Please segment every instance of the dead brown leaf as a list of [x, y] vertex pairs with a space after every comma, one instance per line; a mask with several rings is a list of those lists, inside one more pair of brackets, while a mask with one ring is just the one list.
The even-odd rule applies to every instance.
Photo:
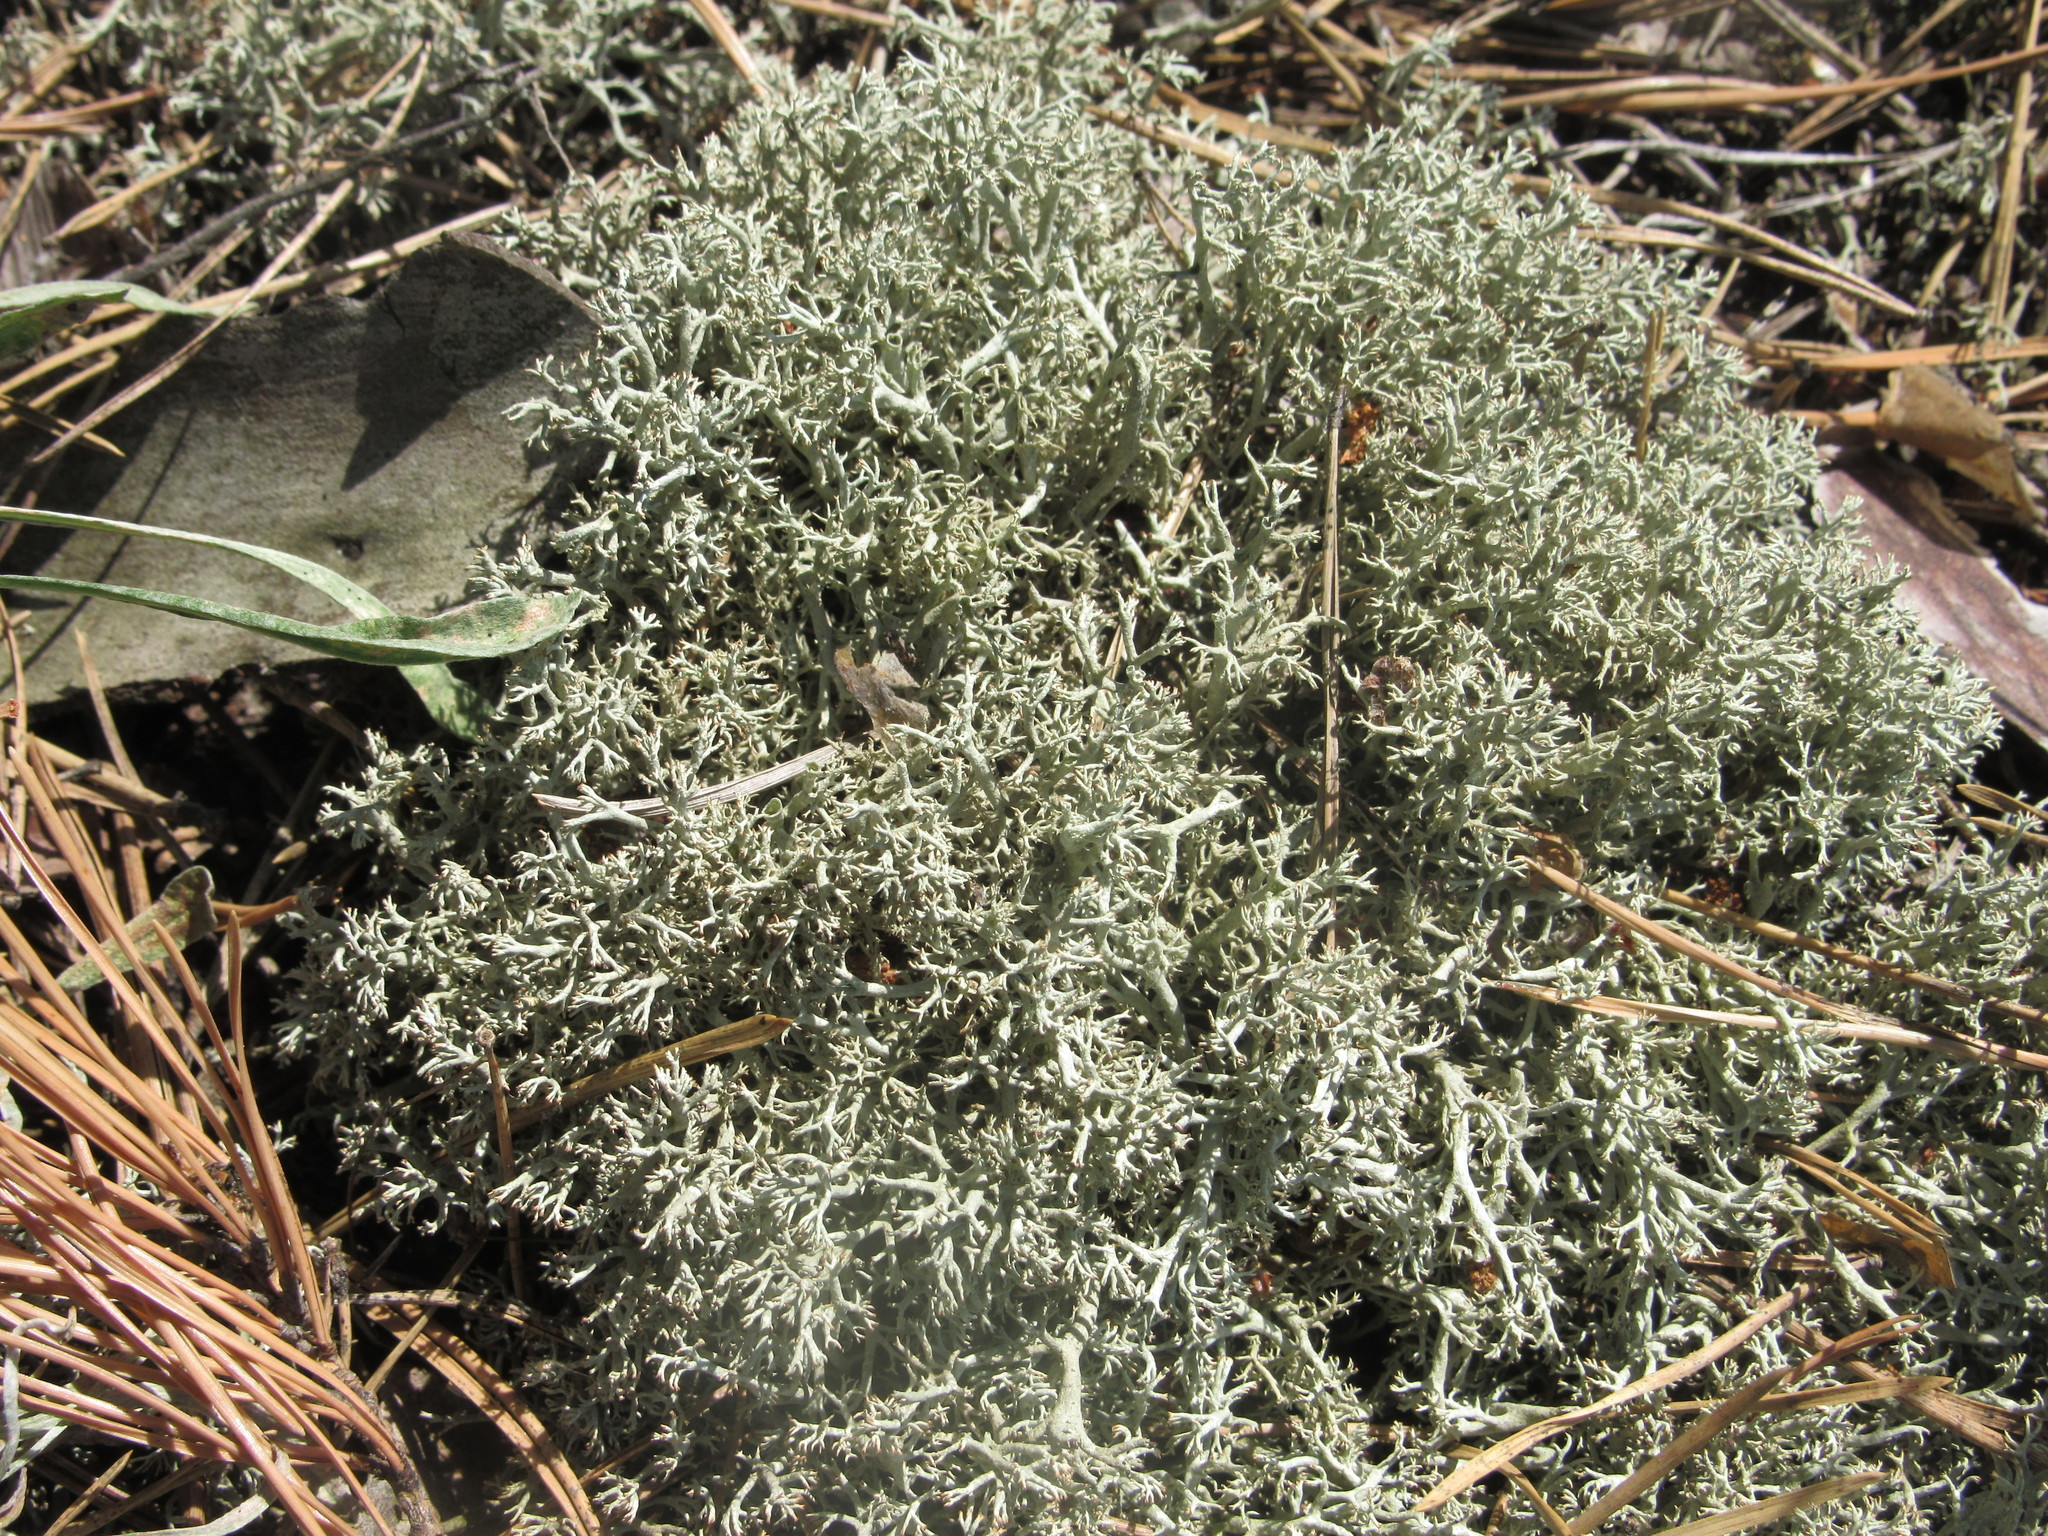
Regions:
[[2031, 527], [2040, 524], [2040, 513], [2031, 486], [2019, 473], [2010, 434], [2000, 419], [1939, 371], [1922, 365], [1896, 369], [1875, 420], [1877, 435], [1937, 455], [1955, 469], [2015, 509]]
[[903, 691], [915, 691], [920, 685], [900, 660], [891, 651], [880, 651], [869, 664], [856, 664], [851, 648], [841, 647], [834, 652], [834, 664], [845, 687], [868, 714], [878, 730], [885, 732], [889, 726], [900, 724], [922, 730], [930, 721], [929, 711], [922, 703], [903, 697]]
[[1341, 440], [1342, 445], [1339, 461], [1340, 466], [1350, 466], [1363, 459], [1370, 438], [1377, 427], [1381, 414], [1378, 406], [1368, 398], [1361, 397], [1354, 402], [1346, 413]]

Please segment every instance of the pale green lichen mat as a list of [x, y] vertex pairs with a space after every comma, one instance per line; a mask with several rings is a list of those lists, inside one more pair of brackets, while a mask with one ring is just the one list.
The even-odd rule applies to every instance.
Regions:
[[[1861, 1117], [1824, 1148], [1935, 1213], [1956, 1258], [1953, 1296], [1890, 1269], [1838, 1275], [1800, 1315], [1835, 1334], [1910, 1309], [1933, 1326], [1884, 1357], [2028, 1402], [2043, 1356], [2040, 1086], [2032, 1078], [1823, 1037], [1582, 1017], [1489, 989], [1498, 980], [1752, 1012], [1771, 1001], [1619, 934], [1517, 864], [1535, 829], [1569, 837], [1595, 886], [1638, 907], [1718, 871], [1762, 914], [2013, 996], [2032, 972], [2043, 885], [2003, 849], [1938, 853], [1932, 806], [1992, 731], [1983, 692], [1931, 652], [1844, 527], [1810, 520], [1811, 449], [1736, 403], [1737, 359], [1698, 347], [1696, 282], [1573, 234], [1589, 210], [1516, 197], [1446, 121], [1469, 102], [1411, 97], [1408, 120], [1287, 186], [1160, 151], [1081, 110], [1116, 94], [1095, 18], [1048, 3], [968, 29], [922, 24], [924, 64], [776, 87], [679, 171], [647, 170], [528, 235], [529, 255], [594, 278], [602, 340], [547, 387], [540, 430], [608, 452], [598, 491], [557, 543], [592, 617], [514, 673], [497, 736], [469, 758], [385, 755], [329, 825], [384, 850], [382, 902], [315, 922], [297, 1038], [319, 1049], [355, 1155], [407, 1206], [523, 1222], [574, 1253], [554, 1271], [584, 1316], [525, 1387], [588, 1461], [658, 1431], [660, 1444], [596, 1489], [608, 1509], [663, 1529], [822, 1533], [1476, 1529], [1491, 1492], [1408, 1518], [1459, 1436], [1478, 1442], [1679, 1357], [1733, 1322], [1680, 1261], [1701, 1251], [1815, 1244], [1815, 1193], [1753, 1144]], [[1872, 1494], [1801, 1516], [1814, 1531], [2007, 1530], [2026, 1516], [2027, 1475], [1882, 1402], [1759, 1419], [1714, 1445], [1611, 1528], [1638, 1532], [1850, 1471], [1891, 1474]], [[522, 1134], [511, 1184], [496, 1173], [485, 1029], [521, 1104], [652, 1047], [761, 1010], [796, 1018], [777, 1042], [568, 1110]], [[1341, 477], [1342, 820], [1335, 862], [1317, 853], [1322, 488], [1332, 399], [1380, 412]], [[1568, 1435], [1526, 1464], [1569, 1517], [1671, 1435], [1660, 1412]], [[832, 664], [838, 647], [907, 663], [931, 720], [876, 735]], [[1784, 977], [1919, 1018], [1937, 1007], [1681, 916], [1672, 920]], [[838, 740], [849, 750], [765, 795], [689, 811], [686, 796]], [[1645, 330], [1662, 310], [1675, 348], [1643, 458], [1634, 452]], [[533, 794], [672, 803], [666, 823], [568, 822]], [[1707, 1396], [1798, 1353], [1770, 1334], [1680, 1395]], [[1197, 450], [1208, 470], [1172, 538], [1159, 528]]]

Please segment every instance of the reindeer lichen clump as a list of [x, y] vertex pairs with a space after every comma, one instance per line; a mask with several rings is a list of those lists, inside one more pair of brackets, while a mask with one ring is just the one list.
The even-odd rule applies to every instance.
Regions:
[[[1519, 856], [1539, 830], [1567, 840], [1599, 888], [1635, 905], [1715, 869], [1776, 920], [1855, 933], [1994, 988], [2031, 966], [2040, 882], [1984, 855], [1928, 867], [1930, 790], [1965, 770], [1992, 727], [1983, 693], [1929, 650], [1843, 525], [1809, 520], [1810, 448], [1737, 403], [1737, 361], [1698, 345], [1692, 278], [1573, 236], [1582, 205], [1525, 199], [1447, 126], [1460, 102], [1413, 97], [1408, 120], [1303, 173], [1212, 172], [1083, 111], [1118, 95], [1093, 13], [1040, 3], [967, 25], [913, 20], [917, 63], [778, 87], [732, 121], [694, 169], [645, 172], [526, 237], [537, 259], [600, 275], [601, 342], [550, 382], [539, 427], [607, 455], [590, 503], [556, 542], [594, 617], [516, 672], [496, 739], [470, 757], [384, 754], [330, 826], [384, 851], [378, 904], [316, 922], [299, 1027], [343, 1101], [350, 1149], [402, 1207], [553, 1231], [583, 1317], [550, 1405], [600, 1446], [664, 1434], [612, 1507], [658, 1524], [827, 1531], [1376, 1530], [1396, 1524], [1445, 1465], [1434, 1446], [1507, 1428], [1684, 1354], [1730, 1321], [1680, 1263], [1697, 1250], [1767, 1250], [1808, 1215], [1801, 1186], [1752, 1143], [1823, 1126], [1815, 1088], [1886, 1084], [1860, 1131], [1866, 1167], [1941, 1205], [1966, 1289], [1890, 1300], [1953, 1319], [1899, 1357], [1972, 1366], [1965, 1337], [2042, 1338], [2048, 1293], [2027, 1278], [2043, 1236], [2038, 1095], [1996, 1072], [1815, 1035], [1576, 1016], [1495, 990], [1501, 981], [1745, 1009], [1753, 998], [1531, 886]], [[1969, 1510], [1970, 1449], [1868, 1406], [1776, 1418], [1689, 1462], [1657, 1495], [1666, 1517], [1878, 1465], [1893, 1491], [1810, 1516], [1822, 1528], [1872, 1531]], [[761, 1011], [795, 1019], [772, 1043], [575, 1105], [522, 1133], [509, 1183], [496, 1170], [486, 1030], [518, 1106], [650, 1048]], [[1357, 426], [1339, 473], [1339, 825], [1319, 835], [1322, 502], [1334, 403]], [[1654, 1416], [1531, 1462], [1556, 1501], [1589, 1500], [1665, 1436]], [[690, 809], [690, 794], [836, 742], [843, 750], [754, 798]], [[563, 817], [534, 794], [661, 799], [668, 817]], [[1644, 334], [1661, 313], [1674, 348], [1638, 455]], [[872, 723], [848, 676], [875, 665], [922, 711]], [[440, 1089], [399, 1103], [378, 1088], [404, 1070]], [[1786, 1358], [1763, 1334], [1745, 1368]]]

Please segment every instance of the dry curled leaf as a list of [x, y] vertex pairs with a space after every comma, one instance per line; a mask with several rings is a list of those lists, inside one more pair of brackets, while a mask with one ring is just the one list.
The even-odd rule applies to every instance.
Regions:
[[1874, 1253], [1890, 1266], [1910, 1273], [1919, 1284], [1951, 1290], [1955, 1289], [1955, 1275], [1945, 1247], [1938, 1241], [1915, 1234], [1906, 1234], [1866, 1222], [1822, 1212], [1818, 1218], [1822, 1228], [1836, 1245], [1847, 1250]]
[[[1584, 871], [1582, 857], [1567, 837], [1557, 833], [1524, 828], [1534, 836], [1535, 846], [1526, 856], [1533, 861], [1559, 872], [1572, 881], [1581, 880]], [[1539, 880], [1532, 869], [1531, 885], [1537, 889], [1548, 889], [1547, 884]]]
[[901, 724], [922, 730], [930, 721], [929, 711], [922, 703], [903, 697], [901, 691], [913, 691], [920, 686], [901, 661], [891, 652], [881, 651], [869, 664], [857, 664], [849, 647], [839, 647], [834, 654], [835, 665], [844, 686], [869, 715], [878, 730]]
[[2031, 527], [2041, 519], [2031, 486], [2019, 473], [2010, 434], [1997, 416], [1974, 400], [1959, 386], [1932, 367], [1914, 366], [1896, 369], [1876, 417], [1875, 429], [1880, 436], [1930, 452], [2013, 508]]
[[1391, 696], [1409, 692], [1418, 681], [1419, 672], [1414, 662], [1404, 657], [1387, 655], [1377, 658], [1367, 678], [1360, 683], [1360, 691], [1368, 699], [1368, 717], [1374, 726], [1384, 726], [1387, 722], [1387, 704]]

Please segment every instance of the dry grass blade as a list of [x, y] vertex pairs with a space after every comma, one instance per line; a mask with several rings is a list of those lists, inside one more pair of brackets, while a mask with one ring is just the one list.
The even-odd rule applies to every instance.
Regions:
[[83, 44], [66, 39], [56, 41], [11, 93], [0, 111], [0, 115], [12, 116], [26, 111], [67, 77], [83, 49]]
[[[1873, 65], [1856, 69], [1852, 73], [1856, 78], [1863, 79], [1896, 75], [1917, 60], [1922, 43], [1953, 14], [1968, 4], [1971, 0], [1944, 0], [1941, 4], [1919, 22], [1896, 47], [1889, 50]], [[1855, 119], [1842, 115], [1853, 106], [1857, 115], [1867, 112], [1891, 93], [1887, 91], [1866, 97], [1830, 101], [1814, 111], [1786, 136], [1785, 147], [1795, 150], [1830, 134]]]
[[896, 26], [896, 18], [891, 15], [841, 3], [836, 0], [776, 0], [776, 2], [800, 11], [871, 27], [890, 28]]
[[1789, 36], [1851, 75], [1859, 74], [1863, 68], [1863, 61], [1837, 43], [1835, 39], [1784, 0], [1746, 0], [1750, 6], [1769, 19]]
[[2003, 409], [2010, 411], [2018, 407], [2037, 403], [2048, 399], [2048, 374], [2042, 374], [2002, 392]]
[[14, 237], [33, 194], [48, 154], [47, 145], [38, 140], [28, 151], [22, 171], [18, 175], [15, 188], [0, 216], [0, 251], [4, 251]]
[[[1981, 1006], [2011, 1017], [2037, 1023], [2048, 1023], [2048, 1014], [2023, 1004], [1987, 997], [1962, 984], [1938, 978], [1735, 912], [1667, 888], [1662, 897], [1667, 903], [1777, 942], [1790, 945], [1890, 979], [1952, 1002]], [[1973, 786], [1964, 786], [1962, 792], [1967, 795]]]
[[1548, 1501], [1520, 1467], [1511, 1462], [1501, 1469], [1511, 1483], [1528, 1499], [1551, 1536], [1573, 1536], [1571, 1525]]
[[1199, 98], [1162, 82], [1154, 82], [1153, 91], [1156, 100], [1179, 109], [1195, 120], [1210, 124], [1237, 137], [1253, 139], [1329, 158], [1337, 154], [1337, 146], [1312, 134], [1249, 118], [1241, 114], [1206, 103]]
[[[202, 301], [201, 307], [235, 307], [323, 288], [343, 293], [396, 267], [409, 256], [447, 236], [483, 229], [517, 211], [512, 203], [500, 203], [475, 210], [356, 257], [329, 263]], [[12, 400], [25, 386], [77, 363], [81, 365], [53, 388], [36, 397], [30, 408], [40, 410], [114, 365], [113, 354], [150, 330], [163, 317], [150, 314], [82, 339], [26, 367], [0, 385], [0, 399]], [[131, 312], [124, 305], [105, 306], [92, 317], [95, 321], [124, 316]], [[65, 422], [62, 431], [76, 424]]]
[[[2028, 1417], [2013, 1410], [1963, 1396], [1940, 1386], [1929, 1385], [1902, 1397], [1902, 1403], [1920, 1417], [1995, 1455], [2010, 1456], [2029, 1431]], [[1871, 1384], [1895, 1384], [1905, 1379], [1899, 1372], [1851, 1358], [1842, 1362], [1842, 1368]], [[1796, 1321], [1788, 1320], [1785, 1333], [1802, 1347], [1823, 1352], [1836, 1342]], [[2037, 1448], [2031, 1457], [2037, 1468], [2048, 1465], [2048, 1458]]]
[[[1758, 268], [1859, 299], [1870, 300], [1868, 286], [1859, 279], [1848, 278], [1825, 266], [1812, 266], [1722, 243], [1701, 240], [1668, 230], [1624, 224], [1582, 226], [1574, 232], [1581, 238], [1617, 241], [1740, 260]], [[1911, 313], [1910, 307], [1886, 296], [1886, 307], [1896, 306], [1899, 311]]]
[[1280, 0], [1255, 0], [1229, 18], [1210, 39], [1211, 47], [1226, 47], [1241, 41], [1259, 31], [1279, 8]]
[[[1582, 238], [1617, 240], [1739, 259], [1758, 267], [1846, 295], [1903, 318], [1918, 314], [1916, 308], [1873, 282], [1747, 222], [1691, 204], [1596, 188], [1575, 188], [1595, 202], [1629, 211], [1676, 214], [1751, 239], [1776, 255], [1698, 239], [1671, 231], [1623, 224], [1582, 226], [1575, 232]], [[1279, 185], [1301, 184], [1314, 193], [1326, 190], [1323, 182], [1264, 159], [1250, 159], [1195, 135], [1113, 109], [1089, 105], [1088, 114], [1160, 145], [1188, 153], [1219, 167], [1249, 166], [1253, 174]], [[1322, 140], [1300, 145], [1293, 130], [1277, 129], [1199, 102], [1183, 110], [1228, 133], [1320, 154], [1333, 152]], [[1551, 178], [1517, 174], [1507, 178], [1516, 191], [1545, 196], [1557, 185]], [[2048, 344], [2019, 343], [2027, 355], [2048, 350]], [[1989, 359], [1997, 349], [1968, 349]], [[1956, 353], [1956, 348], [1921, 349], [1940, 354]], [[1163, 98], [1182, 105], [1176, 95]], [[1845, 358], [1868, 355], [1844, 352]]]
[[[1321, 677], [1323, 712], [1322, 760], [1319, 781], [1319, 834], [1323, 859], [1335, 856], [1342, 797], [1338, 697], [1338, 655], [1340, 548], [1342, 533], [1339, 487], [1345, 403], [1341, 388], [1333, 394], [1330, 414], [1321, 578]], [[1334, 915], [1325, 940], [1334, 946], [1337, 937]]]
[[127, 1467], [135, 1453], [132, 1449], [124, 1452], [94, 1479], [66, 1509], [47, 1528], [44, 1536], [62, 1536]]
[[[1576, 186], [1572, 189], [1595, 203], [1622, 211], [1647, 215], [1662, 214], [1694, 220], [1725, 233], [1739, 235], [1787, 259], [1811, 281], [1833, 278], [1835, 285], [1903, 318], [1918, 314], [1914, 307], [1876, 284], [1806, 248], [1741, 219], [1691, 203], [1591, 186]], [[1550, 177], [1514, 173], [1507, 180], [1516, 191], [1542, 196], [1550, 195], [1558, 184]], [[1753, 254], [1743, 252], [1746, 260]]]
[[352, 1227], [376, 1205], [382, 1194], [382, 1185], [377, 1185], [356, 1196], [339, 1212], [319, 1224], [314, 1230], [315, 1239], [324, 1240], [338, 1235]]
[[1958, 794], [1974, 803], [2008, 816], [2021, 815], [2048, 822], [2048, 810], [2000, 790], [1977, 784], [1963, 784], [1958, 786]]
[[1847, 1363], [1867, 1349], [1898, 1341], [1919, 1331], [1921, 1321], [1911, 1313], [1883, 1319], [1856, 1331], [1839, 1340], [1829, 1341], [1799, 1364], [1786, 1385], [1792, 1385], [1809, 1374]]
[[1830, 1480], [1754, 1502], [1735, 1509], [1663, 1529], [1653, 1536], [1726, 1536], [1780, 1520], [1796, 1512], [1856, 1494], [1885, 1479], [1886, 1473], [1867, 1472]]
[[[2024, 70], [2015, 82], [2009, 136], [2000, 182], [1999, 198], [1992, 238], [1989, 267], [1988, 319], [1993, 329], [2003, 328], [2007, 318], [2020, 205], [2025, 196], [2028, 151], [2034, 135], [2029, 123], [2033, 101], [2033, 70]], [[2023, 52], [2037, 47], [2039, 40], [2043, 0], [2031, 0], [2021, 45]]]
[[[576, 817], [565, 825], [576, 826], [597, 821], [612, 820], [641, 825], [669, 821], [674, 811], [666, 800], [650, 797], [614, 803], [605, 801], [587, 789], [581, 799], [537, 793], [532, 798], [543, 809]], [[693, 810], [740, 800], [793, 779], [811, 767], [835, 758], [843, 748], [835, 742], [733, 781], [692, 792], [685, 801], [685, 809]]]
[[1961, 817], [1951, 820], [1952, 825], [1968, 825], [1994, 837], [2014, 839], [2024, 846], [2036, 848], [2048, 848], [2048, 835], [2027, 830], [2011, 822], [1989, 817]]
[[1701, 1450], [1728, 1427], [1751, 1414], [1791, 1370], [1781, 1366], [1713, 1406], [1703, 1416], [1571, 1522], [1572, 1536], [1586, 1536], [1611, 1516], [1647, 1492], [1686, 1459]]
[[1292, 0], [1283, 0], [1278, 13], [1315, 58], [1336, 80], [1343, 97], [1354, 110], [1362, 109], [1367, 99], [1366, 89], [1356, 74], [1340, 60]]
[[1809, 1149], [1774, 1137], [1760, 1137], [1758, 1148], [1777, 1154], [1895, 1228], [1903, 1236], [1940, 1243], [1944, 1234], [1934, 1220], [1867, 1177]]
[[792, 1019], [764, 1013], [716, 1027], [572, 1083], [558, 1099], [547, 1103], [523, 1106], [509, 1113], [509, 1129], [516, 1133], [590, 1099], [651, 1078], [659, 1072], [694, 1065], [774, 1039], [793, 1023]]
[[[510, 1183], [514, 1173], [514, 1149], [509, 1107], [502, 1069], [495, 1052], [495, 1032], [487, 1028], [479, 1032], [479, 1044], [485, 1053], [489, 1076], [500, 1183]], [[521, 1304], [527, 1300], [524, 1282], [523, 1237], [519, 1212], [509, 1208], [504, 1215], [508, 1266], [515, 1297]], [[451, 1288], [455, 1281], [444, 1282], [444, 1288]]]
[[[1906, 1398], [1948, 1387], [1954, 1378], [1941, 1376], [1897, 1376], [1889, 1378], [1768, 1395], [1757, 1403], [1754, 1411], [1759, 1414], [1771, 1414]], [[1678, 1416], [1707, 1411], [1716, 1406], [1715, 1399], [1668, 1403], [1663, 1410], [1667, 1415]]]
[[1654, 416], [1658, 369], [1664, 350], [1666, 319], [1663, 311], [1653, 312], [1647, 327], [1640, 366], [1641, 376], [1639, 407], [1633, 447], [1634, 456], [1639, 461], [1645, 457]]
[[[183, 368], [256, 293], [294, 263], [311, 242], [356, 194], [358, 182], [347, 178], [323, 197], [308, 220], [272, 259], [254, 283], [189, 340], [143, 376], [92, 410], [64, 433], [30, 459], [32, 465], [49, 461], [91, 430], [146, 396]], [[431, 54], [418, 46], [419, 63], [409, 87], [367, 153], [373, 157], [390, 149], [415, 103]]]
[[[1166, 516], [1159, 522], [1159, 539], [1169, 541], [1175, 538], [1206, 476], [1206, 462], [1203, 454], [1198, 450], [1190, 459], [1177, 486], [1174, 498]], [[1114, 680], [1125, 657], [1126, 645], [1124, 631], [1120, 627], [1113, 637], [1103, 665], [1104, 678]], [[1147, 183], [1146, 190], [1157, 201], [1157, 192]], [[1167, 233], [1162, 222], [1161, 233]]]
[[[1298, 178], [1290, 168], [1261, 159], [1248, 160], [1229, 149], [1167, 125], [1156, 123], [1119, 110], [1088, 104], [1084, 109], [1089, 116], [1166, 147], [1180, 150], [1221, 168], [1247, 164], [1254, 175], [1282, 186], [1291, 185]], [[1301, 183], [1312, 191], [1321, 191], [1324, 183], [1304, 176]]]
[[756, 97], [763, 97], [768, 93], [753, 56], [717, 0], [690, 0], [692, 8], [718, 45], [731, 61]]
[[147, 87], [78, 106], [41, 113], [0, 116], [0, 141], [34, 139], [67, 134], [100, 127], [104, 118], [155, 99], [162, 94], [160, 87]]
[[51, 242], [57, 242], [104, 224], [135, 201], [162, 186], [188, 173], [211, 157], [215, 149], [213, 135], [209, 131], [182, 161], [142, 177], [75, 214], [48, 237]]
[[174, 1471], [130, 1497], [78, 1524], [72, 1530], [69, 1536], [94, 1536], [97, 1532], [139, 1510], [154, 1504], [168, 1495], [211, 1474], [215, 1469], [206, 1462], [195, 1462]]
[[456, 1335], [412, 1306], [369, 1306], [364, 1309], [378, 1322], [398, 1333], [424, 1321], [412, 1344], [412, 1350], [460, 1394], [484, 1413], [508, 1440], [565, 1517], [575, 1536], [598, 1536], [601, 1525], [573, 1466], [514, 1388]]
[[1735, 343], [1759, 363], [1777, 367], [1802, 366], [1824, 372], [1859, 372], [1890, 371], [1908, 366], [1960, 367], [2048, 355], [2048, 338], [2030, 337], [2007, 343], [1959, 343], [1867, 352], [1809, 344], [1777, 342], [1751, 342], [1737, 338]]
[[[437, 1302], [425, 1299], [414, 1302], [410, 1299], [395, 1300], [364, 1296], [356, 1303], [372, 1311], [379, 1306], [405, 1306], [414, 1318], [384, 1358], [365, 1380], [366, 1389], [374, 1393], [402, 1361], [430, 1325]], [[466, 1274], [485, 1246], [486, 1236], [480, 1233], [471, 1238], [444, 1276], [439, 1291], [450, 1291]]]
[[1439, 1507], [1531, 1449], [1580, 1424], [1595, 1419], [1689, 1377], [1732, 1353], [1748, 1340], [1818, 1293], [1815, 1284], [1803, 1283], [1757, 1308], [1740, 1322], [1688, 1356], [1647, 1375], [1585, 1407], [1559, 1414], [1513, 1433], [1453, 1470], [1413, 1506], [1413, 1513], [1423, 1514]]
[[68, 793], [82, 789], [117, 808], [146, 817], [158, 817], [176, 809], [176, 801], [151, 789], [125, 774], [107, 771], [104, 767], [39, 738], [33, 738], [33, 750], [64, 777], [61, 787]]

